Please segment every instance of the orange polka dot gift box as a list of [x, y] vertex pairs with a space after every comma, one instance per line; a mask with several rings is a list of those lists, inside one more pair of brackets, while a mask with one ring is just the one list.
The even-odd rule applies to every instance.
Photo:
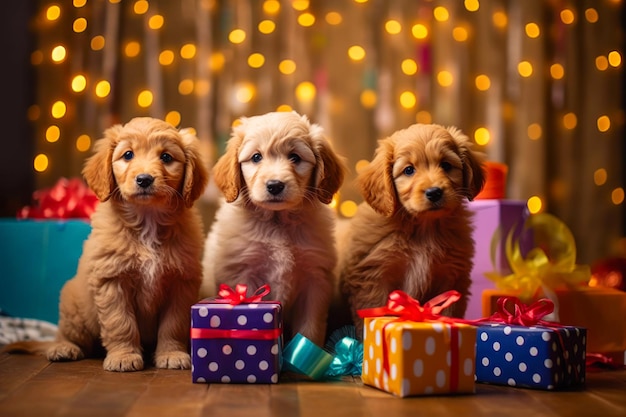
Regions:
[[223, 284], [219, 292], [220, 298], [212, 298], [203, 300], [191, 306], [191, 335], [192, 381], [196, 383], [277, 383], [279, 378], [282, 352], [282, 305], [276, 301], [262, 301], [262, 297], [270, 293], [269, 286], [263, 286], [250, 297], [246, 297], [247, 287], [239, 284], [234, 290]]
[[476, 327], [456, 322], [452, 319], [439, 316], [440, 311], [458, 298], [459, 294], [454, 291], [445, 293], [422, 306], [416, 301], [401, 291], [395, 291], [390, 294], [387, 306], [373, 309], [360, 310], [359, 314], [364, 318], [364, 347], [362, 378], [364, 383], [400, 397], [439, 394], [474, 393]]
[[553, 390], [578, 386], [584, 384], [586, 373], [586, 328], [572, 326], [564, 326], [557, 323], [541, 320], [553, 311], [554, 305], [550, 299], [541, 299], [527, 307], [517, 297], [501, 297], [498, 301], [498, 310], [478, 328], [476, 352], [476, 382], [538, 389]]

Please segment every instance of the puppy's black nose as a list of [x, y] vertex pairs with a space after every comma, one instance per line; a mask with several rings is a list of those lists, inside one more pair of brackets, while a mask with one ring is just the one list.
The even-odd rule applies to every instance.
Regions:
[[141, 174], [136, 177], [136, 182], [138, 186], [142, 188], [146, 188], [150, 186], [154, 181], [154, 177], [148, 174]]
[[427, 189], [426, 188], [425, 194], [427, 199], [432, 202], [436, 202], [440, 200], [443, 195], [443, 191], [441, 188], [437, 187], [432, 187]]
[[267, 191], [271, 194], [275, 196], [279, 194], [283, 191], [285, 187], [284, 183], [278, 180], [269, 180], [266, 184]]

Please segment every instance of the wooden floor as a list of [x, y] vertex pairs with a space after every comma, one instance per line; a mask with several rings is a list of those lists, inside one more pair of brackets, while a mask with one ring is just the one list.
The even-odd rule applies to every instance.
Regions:
[[358, 378], [335, 382], [313, 382], [284, 378], [277, 385], [264, 385], [192, 384], [189, 371], [159, 370], [153, 368], [133, 373], [114, 373], [102, 371], [102, 360], [88, 360], [64, 363], [50, 363], [42, 357], [1, 353], [0, 358], [0, 417], [26, 416], [49, 417], [53, 416], [110, 417], [120, 416], [181, 417], [210, 416], [228, 417], [299, 416], [325, 417], [342, 416], [374, 416], [378, 417], [405, 416], [522, 416], [526, 417], [549, 416], [626, 416], [626, 370], [613, 370], [589, 372], [585, 389], [565, 392], [552, 392], [477, 384], [476, 395], [419, 397], [400, 399], [362, 384]]

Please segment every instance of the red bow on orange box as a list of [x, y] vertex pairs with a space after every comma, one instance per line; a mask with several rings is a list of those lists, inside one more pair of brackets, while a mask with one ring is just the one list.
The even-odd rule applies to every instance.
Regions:
[[237, 284], [234, 289], [225, 284], [220, 284], [220, 288], [218, 292], [220, 299], [216, 299], [215, 301], [222, 302], [223, 299], [232, 305], [260, 302], [262, 298], [270, 293], [270, 286], [266, 284], [260, 287], [249, 297], [247, 295], [247, 284]]

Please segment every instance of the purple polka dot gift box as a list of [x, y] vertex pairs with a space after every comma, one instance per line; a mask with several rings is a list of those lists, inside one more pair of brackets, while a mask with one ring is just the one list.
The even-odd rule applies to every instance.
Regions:
[[[586, 350], [586, 328], [567, 326], [540, 320], [542, 316], [552, 311], [553, 305], [550, 300], [543, 299], [529, 307], [525, 307], [514, 297], [503, 297], [502, 304], [513, 299], [516, 305], [515, 315], [495, 313], [492, 319], [504, 322], [494, 323], [486, 323], [478, 327], [476, 343], [476, 382], [549, 390], [554, 390], [583, 385], [585, 380]], [[548, 310], [543, 309], [547, 304]]]
[[245, 298], [246, 288], [242, 284], [235, 292], [228, 287], [228, 298], [206, 299], [194, 304], [191, 309], [191, 335], [192, 381], [196, 383], [278, 383], [282, 357], [282, 306], [278, 301], [261, 301], [262, 296], [269, 292], [269, 287], [264, 286], [254, 296]]

